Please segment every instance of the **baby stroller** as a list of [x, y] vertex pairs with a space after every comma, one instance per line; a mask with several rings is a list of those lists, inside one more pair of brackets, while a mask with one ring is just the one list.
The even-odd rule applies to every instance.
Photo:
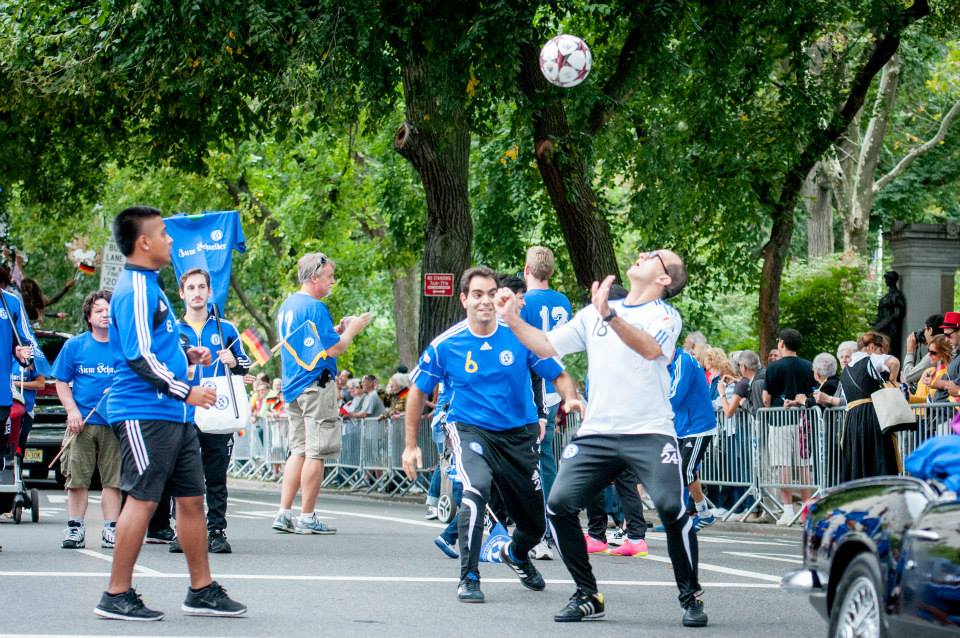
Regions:
[[26, 491], [23, 483], [21, 470], [23, 453], [19, 445], [21, 418], [25, 413], [22, 396], [15, 390], [9, 420], [0, 427], [6, 428], [7, 436], [5, 449], [0, 450], [0, 512], [10, 512], [16, 525], [21, 522], [24, 508], [30, 510], [32, 522], [39, 522], [40, 506], [39, 492], [36, 488]]

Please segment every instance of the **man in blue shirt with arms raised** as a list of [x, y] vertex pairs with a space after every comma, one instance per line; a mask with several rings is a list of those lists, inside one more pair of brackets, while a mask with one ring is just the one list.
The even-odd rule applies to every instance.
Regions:
[[[324, 473], [324, 457], [337, 455], [341, 447], [341, 427], [338, 395], [335, 380], [337, 374], [336, 357], [343, 353], [370, 321], [370, 313], [344, 317], [336, 326], [327, 307], [321, 300], [329, 295], [335, 283], [335, 263], [321, 252], [305, 254], [298, 262], [298, 279], [302, 288], [285, 300], [278, 313], [279, 335], [285, 342], [282, 351], [282, 389], [289, 421], [289, 454], [283, 475], [280, 510], [272, 526], [277, 531], [304, 534], [334, 534], [336, 529], [318, 520], [314, 511]], [[293, 501], [302, 485], [301, 517], [294, 521], [292, 515]]]
[[452, 391], [446, 424], [463, 489], [459, 534], [461, 569], [458, 597], [463, 602], [483, 603], [485, 597], [480, 589], [478, 566], [485, 510], [494, 481], [516, 526], [511, 542], [501, 549], [501, 558], [518, 576], [525, 587], [539, 592], [546, 584], [527, 555], [543, 536], [545, 521], [537, 449], [538, 427], [529, 370], [555, 383], [564, 399], [566, 411], [582, 410], [572, 379], [554, 359], [538, 357], [520, 343], [506, 324], [498, 321], [493, 303], [498, 289], [495, 272], [485, 267], [470, 268], [461, 276], [460, 299], [468, 318], [445, 331], [427, 347], [412, 374], [405, 415], [406, 439], [402, 465], [411, 480], [423, 462], [417, 440], [423, 404], [440, 381]]
[[166, 232], [160, 210], [138, 206], [125, 209], [114, 219], [113, 232], [119, 249], [127, 259], [114, 290], [110, 308], [109, 339], [115, 354], [115, 376], [106, 400], [107, 413], [121, 444], [121, 490], [128, 495], [117, 524], [116, 543], [109, 584], [94, 612], [109, 619], [146, 621], [163, 619], [164, 614], [146, 607], [132, 586], [133, 570], [150, 520], [166, 488], [176, 500], [178, 536], [187, 559], [191, 584], [181, 609], [190, 615], [237, 616], [246, 614], [247, 607], [232, 600], [210, 574], [204, 513], [204, 480], [196, 426], [188, 421], [188, 405], [210, 407], [216, 400], [216, 390], [190, 385], [186, 378], [188, 364], [210, 365], [210, 350], [198, 346], [183, 350], [172, 305], [158, 283], [158, 270], [170, 263], [172, 241]]

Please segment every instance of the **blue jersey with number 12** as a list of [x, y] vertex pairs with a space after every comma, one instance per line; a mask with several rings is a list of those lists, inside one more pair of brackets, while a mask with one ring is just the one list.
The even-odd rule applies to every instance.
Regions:
[[[520, 316], [529, 324], [545, 332], [549, 331], [568, 322], [573, 313], [569, 300], [563, 293], [550, 289], [537, 289], [527, 291], [524, 296], [524, 305], [520, 312]], [[551, 383], [545, 382], [545, 393], [554, 393], [555, 389]]]
[[529, 371], [533, 370], [542, 377], [553, 380], [563, 372], [563, 368], [555, 359], [540, 359], [519, 341], [506, 324], [498, 321], [495, 331], [487, 336], [478, 336], [471, 331], [466, 321], [462, 321], [439, 336], [425, 350], [411, 376], [412, 380], [420, 390], [429, 395], [441, 380], [450, 394], [450, 407], [447, 414], [448, 422], [465, 423], [489, 430], [502, 431], [537, 422], [537, 413], [534, 403]]

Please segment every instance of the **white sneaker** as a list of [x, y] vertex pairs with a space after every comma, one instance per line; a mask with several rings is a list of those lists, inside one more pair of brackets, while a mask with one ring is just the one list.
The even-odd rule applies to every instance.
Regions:
[[547, 542], [541, 541], [528, 553], [529, 558], [536, 560], [553, 560], [554, 556]]
[[616, 547], [622, 545], [627, 538], [625, 529], [620, 528], [620, 529], [615, 530], [612, 534], [608, 535], [608, 545]]
[[424, 518], [427, 520], [434, 520], [438, 518], [437, 508], [433, 506], [428, 506]]
[[776, 523], [779, 526], [789, 526], [796, 514], [792, 506], [786, 506], [783, 513]]

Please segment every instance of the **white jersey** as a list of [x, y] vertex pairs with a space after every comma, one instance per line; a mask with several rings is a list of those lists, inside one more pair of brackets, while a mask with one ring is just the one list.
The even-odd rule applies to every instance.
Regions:
[[673, 413], [669, 400], [671, 378], [668, 369], [683, 324], [679, 314], [669, 303], [658, 300], [635, 306], [628, 306], [620, 299], [609, 304], [624, 321], [647, 332], [660, 344], [662, 355], [650, 361], [627, 346], [591, 304], [578, 312], [570, 322], [546, 334], [559, 356], [586, 350], [588, 357], [588, 401], [585, 418], [577, 434], [581, 436], [592, 434], [622, 435], [633, 434], [660, 434], [675, 436]]

